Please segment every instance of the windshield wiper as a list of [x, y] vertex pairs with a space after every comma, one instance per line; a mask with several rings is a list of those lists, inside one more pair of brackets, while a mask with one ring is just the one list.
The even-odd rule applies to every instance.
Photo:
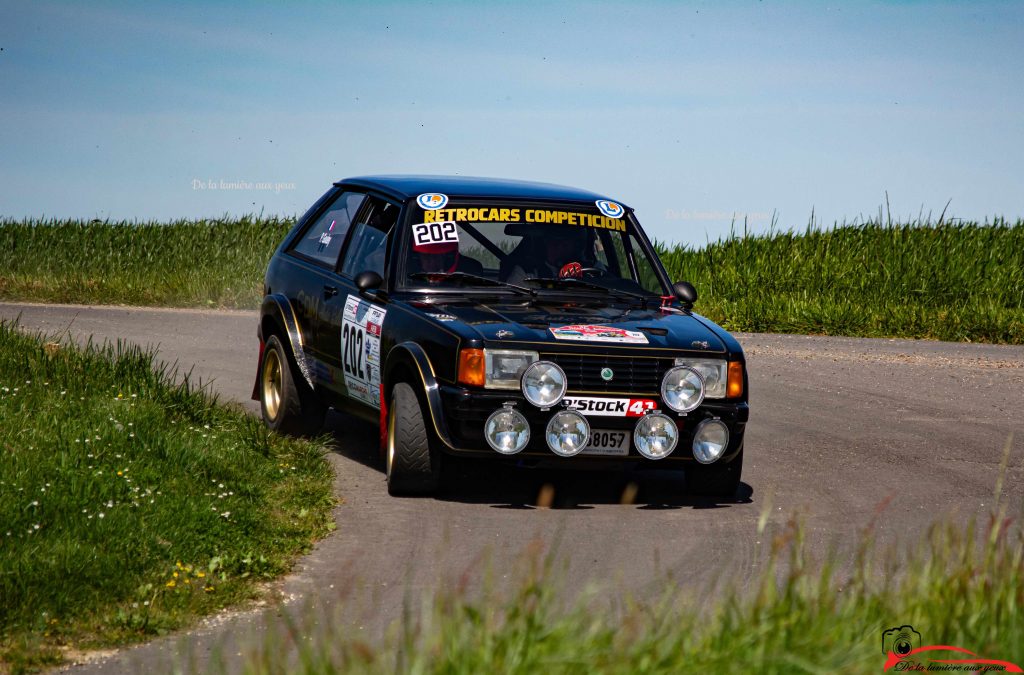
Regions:
[[434, 281], [439, 280], [461, 282], [460, 285], [468, 286], [475, 285], [482, 285], [492, 287], [508, 288], [522, 294], [533, 296], [538, 295], [535, 290], [485, 277], [459, 271], [453, 272], [440, 272], [436, 273], [426, 272], [419, 272], [408, 275], [411, 279]]
[[640, 301], [645, 309], [646, 307], [648, 298], [642, 295], [618, 289], [611, 288], [572, 277], [528, 277], [523, 280], [525, 282], [549, 282], [559, 285], [566, 285], [578, 288], [600, 291], [607, 295], [612, 294], [618, 297], [627, 298]]

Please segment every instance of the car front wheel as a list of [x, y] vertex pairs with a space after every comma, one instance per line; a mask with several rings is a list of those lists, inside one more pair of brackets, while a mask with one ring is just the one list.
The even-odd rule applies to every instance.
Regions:
[[421, 405], [410, 384], [400, 382], [394, 387], [388, 412], [388, 434], [386, 450], [386, 474], [388, 490], [391, 495], [405, 495], [428, 494], [436, 490], [440, 481], [440, 453], [432, 448]]
[[270, 429], [293, 436], [309, 436], [317, 434], [322, 428], [326, 411], [322, 403], [298, 371], [298, 367], [291, 359], [289, 353], [276, 335], [271, 335], [265, 343], [260, 370], [260, 399], [263, 418]]

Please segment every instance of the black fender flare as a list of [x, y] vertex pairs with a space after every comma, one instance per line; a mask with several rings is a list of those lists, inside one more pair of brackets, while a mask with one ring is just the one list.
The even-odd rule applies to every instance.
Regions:
[[302, 332], [290, 302], [287, 297], [281, 294], [266, 295], [263, 301], [260, 312], [260, 319], [257, 330], [261, 345], [261, 351], [267, 337], [264, 333], [264, 324], [269, 319], [277, 324], [278, 332], [286, 338], [297, 365], [303, 377], [312, 389], [314, 385], [304, 348], [304, 342]]
[[435, 372], [428, 356], [420, 345], [410, 340], [395, 345], [388, 353], [383, 380], [383, 393], [385, 401], [389, 400], [392, 388], [396, 383], [398, 374], [403, 371], [409, 372], [413, 378], [419, 377], [421, 389], [436, 436], [448, 448], [455, 449], [447, 429], [439, 387]]

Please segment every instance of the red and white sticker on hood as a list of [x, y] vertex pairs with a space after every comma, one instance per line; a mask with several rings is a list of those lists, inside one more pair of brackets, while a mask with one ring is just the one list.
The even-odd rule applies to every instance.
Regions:
[[578, 341], [601, 342], [632, 344], [648, 344], [647, 337], [641, 331], [631, 331], [619, 328], [600, 325], [569, 325], [560, 327], [551, 327], [550, 331], [556, 339]]
[[589, 397], [574, 397], [568, 396], [563, 399], [565, 405], [570, 408], [574, 408], [586, 416], [642, 417], [645, 412], [656, 408], [656, 401], [651, 399]]

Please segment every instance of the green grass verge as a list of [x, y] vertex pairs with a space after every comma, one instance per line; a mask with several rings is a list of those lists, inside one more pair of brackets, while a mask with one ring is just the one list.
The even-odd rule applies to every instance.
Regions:
[[[560, 571], [539, 547], [524, 554], [518, 578], [505, 592], [484, 581], [482, 591], [467, 591], [465, 578], [408, 605], [403, 619], [382, 643], [369, 642], [339, 625], [320, 625], [306, 617], [262, 640], [261, 647], [246, 655], [249, 673], [295, 673], [321, 675], [333, 673], [560, 674], [620, 673], [624, 675], [696, 673], [883, 673], [883, 631], [909, 624], [922, 635], [919, 646], [948, 645], [968, 649], [983, 658], [1004, 660], [1024, 666], [1024, 545], [1019, 525], [997, 510], [987, 527], [938, 524], [900, 555], [874, 546], [870, 527], [863, 531], [860, 545], [845, 555], [816, 553], [805, 546], [802, 528], [795, 520], [759, 534], [770, 548], [767, 565], [755, 574], [749, 589], [716, 593], [667, 578], [667, 593], [655, 601], [633, 601], [616, 591], [594, 591], [568, 607], [559, 600]], [[927, 669], [933, 659], [970, 658], [964, 654], [938, 650], [911, 658]], [[889, 672], [911, 672], [906, 661]], [[281, 647], [293, 646], [298, 655]]]
[[[1009, 223], [882, 224], [881, 219], [861, 225], [725, 239], [700, 248], [659, 244], [662, 258], [672, 278], [692, 281], [701, 295], [696, 310], [731, 330], [920, 338], [1024, 344], [1024, 221]], [[10, 261], [0, 272], [0, 299], [79, 303], [189, 306], [255, 307], [260, 302], [263, 273], [270, 256], [292, 223], [289, 219], [248, 218], [143, 224], [72, 221], [0, 221], [0, 253]]]
[[331, 471], [318, 444], [270, 436], [260, 420], [217, 404], [184, 380], [174, 385], [166, 368], [154, 368], [154, 354], [129, 346], [58, 347], [0, 322], [0, 672], [15, 672], [60, 662], [63, 647], [92, 648], [137, 641], [183, 626], [196, 617], [256, 596], [258, 583], [286, 572], [292, 559], [331, 528]]
[[285, 218], [244, 217], [235, 219], [138, 223], [64, 220], [41, 221], [0, 219], [0, 255], [7, 261], [0, 271], [0, 298], [43, 302], [177, 306], [256, 307], [261, 299], [263, 275], [271, 255], [295, 221]]

